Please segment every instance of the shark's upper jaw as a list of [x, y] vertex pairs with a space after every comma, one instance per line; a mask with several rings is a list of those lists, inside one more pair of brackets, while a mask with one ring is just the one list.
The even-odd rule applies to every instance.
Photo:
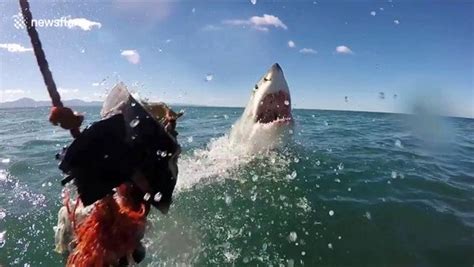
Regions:
[[291, 100], [288, 86], [281, 68], [276, 62], [270, 69], [264, 77], [259, 82], [255, 87], [254, 91], [256, 104], [254, 111], [254, 118], [256, 123], [268, 124], [275, 123], [288, 123], [292, 121], [291, 106]]

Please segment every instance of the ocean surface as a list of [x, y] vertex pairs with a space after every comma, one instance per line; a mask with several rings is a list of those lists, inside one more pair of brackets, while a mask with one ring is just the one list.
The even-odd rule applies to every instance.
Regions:
[[[295, 126], [289, 143], [279, 149], [255, 155], [242, 154], [238, 147], [229, 146], [227, 134], [243, 110], [238, 108], [176, 107], [186, 111], [178, 124], [179, 140], [184, 150], [179, 163], [180, 173], [174, 202], [167, 217], [152, 211], [145, 240], [147, 259], [139, 266], [174, 266], [178, 264], [200, 266], [432, 266], [474, 266], [474, 119], [442, 118], [432, 116], [308, 110], [294, 110]], [[63, 266], [65, 260], [54, 252], [54, 227], [61, 202], [61, 174], [53, 155], [72, 140], [67, 131], [51, 126], [47, 120], [48, 108], [0, 109], [0, 266]], [[78, 112], [86, 112], [87, 123], [98, 119], [99, 107], [78, 108]]]

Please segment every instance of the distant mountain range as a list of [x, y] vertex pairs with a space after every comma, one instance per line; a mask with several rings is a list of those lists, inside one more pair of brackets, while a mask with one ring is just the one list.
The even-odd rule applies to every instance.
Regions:
[[[14, 108], [35, 107], [42, 107], [51, 106], [51, 101], [37, 101], [33, 99], [29, 98], [20, 98], [20, 99], [13, 101], [5, 102], [1, 102], [0, 104], [0, 108]], [[93, 101], [89, 102], [77, 99], [73, 99], [69, 100], [63, 100], [63, 104], [66, 106], [101, 106], [103, 102], [97, 101]]]

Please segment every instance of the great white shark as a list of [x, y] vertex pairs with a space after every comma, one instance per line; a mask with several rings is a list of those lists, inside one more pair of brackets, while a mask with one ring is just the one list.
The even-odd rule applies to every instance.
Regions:
[[242, 115], [235, 123], [230, 133], [230, 139], [233, 144], [238, 145], [246, 144], [253, 151], [265, 149], [271, 149], [280, 145], [286, 141], [289, 133], [291, 133], [293, 125], [293, 118], [291, 110], [291, 98], [289, 88], [282, 69], [278, 63], [275, 63], [257, 83], [252, 90], [249, 100]]

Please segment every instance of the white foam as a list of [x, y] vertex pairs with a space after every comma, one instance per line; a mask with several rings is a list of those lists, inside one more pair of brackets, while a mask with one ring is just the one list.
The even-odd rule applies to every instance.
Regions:
[[179, 178], [176, 187], [177, 192], [182, 190], [191, 188], [196, 184], [203, 182], [214, 182], [228, 178], [231, 178], [228, 174], [240, 166], [249, 162], [255, 157], [251, 154], [244, 144], [236, 145], [230, 141], [229, 137], [226, 135], [211, 141], [206, 148], [195, 150], [192, 155], [184, 155], [179, 161]]
[[[210, 141], [206, 148], [196, 150], [190, 155], [184, 155], [179, 161], [179, 178], [176, 187], [177, 192], [190, 188], [199, 183], [216, 182], [235, 177], [231, 177], [231, 172], [244, 165], [249, 163], [258, 156], [268, 156], [275, 161], [276, 154], [275, 149], [285, 144], [287, 140], [288, 125], [250, 123], [239, 120], [232, 129], [232, 133]], [[245, 136], [241, 130], [236, 134], [236, 127], [240, 129], [247, 128]], [[272, 162], [275, 167], [279, 164]]]

